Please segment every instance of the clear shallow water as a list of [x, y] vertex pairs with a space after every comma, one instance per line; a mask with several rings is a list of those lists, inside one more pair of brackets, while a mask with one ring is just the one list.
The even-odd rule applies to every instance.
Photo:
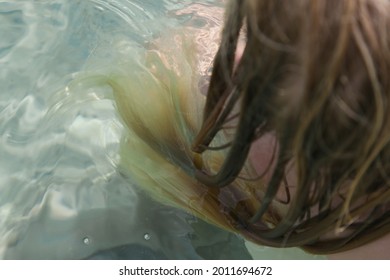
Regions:
[[201, 53], [199, 71], [207, 76], [213, 54], [216, 50], [223, 12], [222, 1], [89, 0], [51, 0], [47, 1], [0, 1], [0, 105], [0, 258], [34, 259], [127, 258], [209, 259], [228, 258], [311, 258], [298, 250], [278, 250], [250, 245], [238, 237], [215, 228], [180, 210], [155, 203], [136, 188], [118, 172], [119, 155], [118, 150], [123, 127], [119, 120], [112, 101], [106, 98], [105, 88], [91, 86], [78, 96], [70, 95], [67, 85], [80, 72], [87, 68], [108, 66], [111, 57], [116, 51], [114, 42], [123, 41], [130, 42], [144, 46], [168, 30], [184, 25], [192, 32]]

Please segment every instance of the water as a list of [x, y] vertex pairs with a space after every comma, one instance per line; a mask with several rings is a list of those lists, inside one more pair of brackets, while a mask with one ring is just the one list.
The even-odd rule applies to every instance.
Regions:
[[143, 46], [159, 38], [167, 30], [184, 27], [191, 31], [201, 53], [199, 70], [204, 77], [209, 73], [213, 55], [216, 50], [223, 16], [223, 1], [127, 0], [70, 0], [30, 1], [0, 1], [0, 97], [0, 258], [9, 259], [121, 259], [158, 259], [281, 258], [311, 258], [298, 250], [276, 250], [251, 245], [239, 237], [220, 230], [197, 219], [188, 213], [156, 203], [131, 184], [118, 171], [119, 156], [118, 151], [123, 128], [111, 99], [106, 99], [107, 89], [91, 85], [77, 96], [70, 94], [68, 86], [77, 74], [89, 69], [108, 66], [116, 51], [117, 42], [129, 42]]

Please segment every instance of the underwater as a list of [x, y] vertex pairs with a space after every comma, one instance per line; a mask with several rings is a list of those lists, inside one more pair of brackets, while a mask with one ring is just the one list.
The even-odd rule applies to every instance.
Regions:
[[[184, 184], [196, 184], [188, 175], [192, 169], [191, 147], [185, 144], [191, 142], [201, 121], [205, 93], [211, 73], [213, 59], [218, 47], [224, 16], [225, 0], [198, 1], [184, 0], [72, 0], [30, 1], [0, 1], [0, 253], [0, 259], [321, 259], [325, 257], [308, 254], [297, 248], [271, 248], [254, 244], [228, 228], [211, 202], [197, 190], [184, 188]], [[157, 149], [164, 150], [164, 155], [155, 153]], [[211, 170], [218, 163], [209, 162]], [[173, 126], [174, 121], [184, 125]], [[148, 147], [145, 139], [151, 140]]]

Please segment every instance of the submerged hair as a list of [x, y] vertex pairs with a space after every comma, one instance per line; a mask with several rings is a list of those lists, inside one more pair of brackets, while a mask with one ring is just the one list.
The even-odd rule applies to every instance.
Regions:
[[[358, 247], [390, 233], [390, 78], [390, 1], [344, 0], [317, 1], [305, 0], [284, 1], [236, 0], [231, 3], [222, 37], [222, 43], [216, 56], [205, 108], [203, 125], [193, 144], [194, 151], [201, 153], [223, 129], [231, 116], [236, 116], [236, 129], [226, 158], [216, 173], [204, 168], [199, 170], [196, 175], [201, 182], [211, 188], [222, 189], [236, 181], [247, 159], [252, 143], [256, 140], [271, 134], [275, 136], [276, 146], [270, 168], [272, 174], [269, 182], [259, 181], [257, 187], [265, 192], [257, 210], [250, 213], [236, 213], [237, 217], [245, 216], [246, 229], [244, 233], [259, 243], [301, 247], [307, 251], [315, 253], [334, 253]], [[234, 57], [240, 32], [245, 32], [246, 44], [238, 65], [234, 66]], [[282, 211], [274, 205], [283, 189], [288, 194]], [[285, 175], [291, 171], [297, 176], [293, 186], [289, 186]], [[276, 217], [271, 224], [263, 218], [276, 211]]]
[[[117, 108], [126, 128], [126, 133], [121, 144], [121, 167], [131, 180], [161, 201], [190, 211], [204, 220], [241, 235], [258, 244], [276, 247], [300, 247], [311, 253], [326, 254], [348, 250], [368, 243], [390, 232], [390, 114], [389, 105], [390, 99], [389, 1], [347, 0], [314, 1], [310, 0], [276, 1], [254, 0], [233, 0], [228, 8], [220, 47], [215, 58], [207, 99], [199, 92], [196, 62], [193, 46], [180, 36], [172, 36], [168, 42], [158, 42], [159, 51], [134, 49], [120, 72], [96, 78], [111, 87]], [[265, 180], [264, 174], [258, 174], [248, 157], [253, 143], [270, 135], [275, 138], [272, 160], [269, 164], [270, 180]], [[245, 47], [238, 65], [234, 61], [237, 43], [245, 35]], [[297, 176], [293, 186], [286, 177], [289, 172]], [[284, 199], [279, 199], [284, 191]]]
[[[120, 154], [121, 158], [120, 167], [122, 171], [130, 180], [157, 200], [169, 205], [182, 208], [210, 223], [239, 234], [241, 225], [236, 222], [235, 209], [238, 204], [249, 209], [251, 213], [259, 207], [261, 198], [261, 190], [244, 180], [238, 180], [221, 191], [217, 191], [199, 182], [195, 175], [198, 168], [206, 168], [215, 172], [220, 169], [226, 151], [213, 151], [200, 156], [191, 150], [191, 145], [201, 127], [205, 96], [200, 93], [198, 86], [199, 80], [195, 56], [195, 47], [181, 35], [177, 35], [172, 37], [176, 44], [172, 44], [170, 40], [161, 39], [158, 43], [158, 50], [144, 50], [132, 46], [131, 55], [120, 67], [121, 71], [114, 71], [112, 75], [94, 77], [97, 82], [111, 86], [116, 106], [126, 129], [121, 144]], [[216, 137], [214, 143], [219, 146], [225, 146], [228, 137], [223, 133]], [[253, 169], [248, 165], [241, 171], [248, 177], [255, 176]]]

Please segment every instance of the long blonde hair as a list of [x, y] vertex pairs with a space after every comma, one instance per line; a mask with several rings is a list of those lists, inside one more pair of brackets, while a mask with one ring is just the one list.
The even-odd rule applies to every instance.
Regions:
[[[202, 152], [222, 127], [231, 113], [231, 103], [240, 102], [237, 131], [231, 144], [230, 151], [222, 167], [215, 175], [205, 170], [198, 173], [198, 179], [208, 186], [222, 188], [234, 181], [237, 177], [248, 154], [251, 143], [270, 132], [276, 135], [278, 146], [274, 171], [268, 184], [260, 207], [247, 222], [251, 232], [261, 244], [264, 240], [286, 246], [300, 246], [308, 251], [316, 253], [333, 253], [358, 247], [390, 232], [390, 214], [388, 210], [390, 201], [390, 105], [390, 1], [347, 0], [314, 1], [308, 0], [280, 1], [244, 0], [232, 2], [223, 34], [222, 43], [216, 57], [205, 108], [203, 126], [194, 144], [195, 151]], [[288, 210], [275, 224], [259, 230], [264, 224], [262, 217], [272, 210], [272, 203], [283, 183], [287, 170], [292, 162], [295, 167], [297, 181], [294, 192], [286, 203]], [[243, 25], [246, 29], [247, 41], [241, 60], [234, 72], [233, 62], [237, 39]]]
[[[233, 0], [228, 8], [220, 47], [216, 56], [206, 102], [197, 90], [195, 61], [189, 52], [175, 52], [175, 59], [150, 51], [143, 54], [142, 63], [134, 63], [133, 73], [110, 79], [117, 105], [129, 133], [122, 145], [122, 166], [138, 184], [151, 192], [157, 199], [189, 210], [204, 219], [243, 236], [259, 244], [277, 247], [300, 247], [312, 253], [327, 254], [351, 249], [372, 241], [390, 232], [390, 111], [388, 107], [390, 103], [390, 2], [381, 0], [329, 0], [325, 1], [299, 0], [286, 1], [246, 0]], [[253, 142], [269, 133], [275, 135], [278, 148], [274, 150], [272, 175], [269, 183], [259, 178], [248, 160], [248, 155]], [[246, 43], [240, 62], [235, 67], [234, 59], [238, 38], [244, 31]], [[289, 186], [285, 179], [287, 171], [293, 164], [297, 179], [296, 186]], [[288, 200], [282, 202], [276, 197], [283, 187]], [[204, 108], [203, 121], [198, 117], [200, 108]], [[191, 46], [179, 46], [191, 50]]]

